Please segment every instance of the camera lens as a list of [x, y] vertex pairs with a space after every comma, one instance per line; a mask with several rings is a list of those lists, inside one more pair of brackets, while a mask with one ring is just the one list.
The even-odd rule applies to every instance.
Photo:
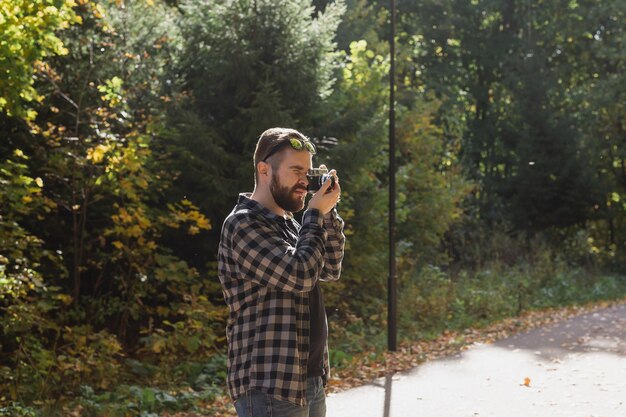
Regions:
[[308, 183], [307, 189], [308, 191], [313, 193], [319, 190], [323, 182], [321, 182], [322, 178], [322, 176], [316, 175], [307, 175]]
[[330, 190], [334, 188], [335, 182], [334, 177], [324, 173], [320, 175], [306, 175], [309, 182], [307, 189], [308, 191], [313, 193], [318, 191], [322, 186], [327, 179], [330, 178], [331, 182], [329, 189]]
[[334, 188], [335, 182], [334, 177], [330, 176], [327, 169], [313, 168], [308, 171], [306, 175], [309, 183], [307, 189], [309, 192], [314, 193], [318, 191], [322, 186], [326, 180], [330, 177], [332, 182], [328, 190]]

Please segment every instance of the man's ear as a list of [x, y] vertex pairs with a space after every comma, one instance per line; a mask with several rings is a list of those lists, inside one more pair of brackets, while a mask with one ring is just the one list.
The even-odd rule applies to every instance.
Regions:
[[257, 164], [257, 168], [259, 176], [265, 177], [269, 177], [271, 174], [271, 165], [266, 162], [261, 161]]

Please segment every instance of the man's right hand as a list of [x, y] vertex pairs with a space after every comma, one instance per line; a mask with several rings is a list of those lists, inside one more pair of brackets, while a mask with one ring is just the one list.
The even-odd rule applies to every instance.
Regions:
[[[309, 202], [308, 208], [318, 209], [324, 214], [329, 213], [335, 206], [339, 200], [341, 189], [337, 175], [334, 169], [329, 172], [329, 177], [320, 188], [313, 196]], [[332, 182], [330, 177], [334, 177], [335, 181], [335, 185], [333, 189], [329, 191], [329, 188]]]

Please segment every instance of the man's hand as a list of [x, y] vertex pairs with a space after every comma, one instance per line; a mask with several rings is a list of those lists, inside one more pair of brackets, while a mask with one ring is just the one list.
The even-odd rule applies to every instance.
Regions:
[[[339, 200], [340, 197], [341, 189], [336, 171], [334, 169], [329, 172], [329, 177], [320, 188], [313, 196], [309, 202], [308, 207], [320, 210], [324, 214], [329, 213], [335, 206]], [[334, 177], [335, 184], [333, 189], [329, 190], [332, 181], [330, 177]], [[326, 168], [323, 164], [319, 168]]]

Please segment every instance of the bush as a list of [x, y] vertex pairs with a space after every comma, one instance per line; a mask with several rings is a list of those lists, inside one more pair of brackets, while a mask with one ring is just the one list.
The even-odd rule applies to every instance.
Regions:
[[35, 409], [31, 407], [25, 406], [19, 403], [11, 402], [10, 404], [4, 407], [0, 407], [0, 417], [35, 417], [38, 415]]
[[577, 303], [584, 303], [605, 299], [616, 299], [626, 294], [626, 277], [589, 272], [583, 269], [572, 267], [545, 247], [538, 245], [536, 251], [528, 252], [515, 264], [509, 265], [499, 262], [493, 262], [476, 271], [465, 270], [457, 273], [445, 273], [436, 267], [428, 266], [415, 273], [400, 289], [399, 300], [399, 326], [402, 337], [409, 339], [432, 336], [448, 329], [460, 329], [485, 325], [496, 320], [517, 315], [528, 309], [564, 306]]
[[456, 297], [454, 284], [446, 274], [436, 267], [429, 266], [423, 269], [418, 273], [410, 277], [409, 282], [404, 285], [399, 292], [398, 307], [400, 332], [406, 336], [438, 331], [446, 327], [452, 317], [454, 301]]

